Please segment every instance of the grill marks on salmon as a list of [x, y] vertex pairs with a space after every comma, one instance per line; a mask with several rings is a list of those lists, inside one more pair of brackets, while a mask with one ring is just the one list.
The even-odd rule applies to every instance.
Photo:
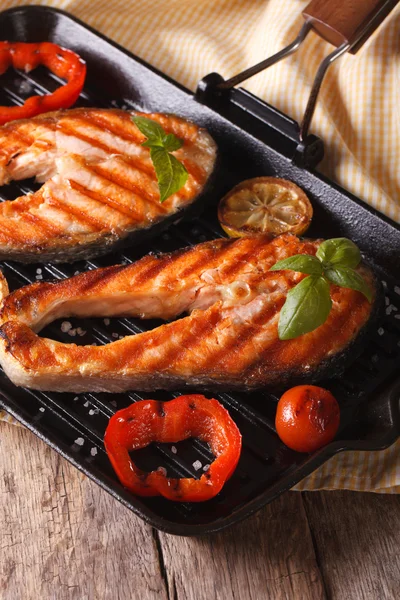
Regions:
[[[130, 113], [121, 110], [73, 109], [51, 113], [31, 119], [12, 122], [0, 128], [0, 186], [12, 181], [35, 177], [38, 182], [44, 184], [37, 192], [0, 204], [0, 259], [6, 258], [23, 262], [47, 261], [66, 262], [95, 256], [110, 251], [118, 243], [128, 243], [144, 232], [174, 216], [178, 212], [187, 208], [201, 195], [213, 171], [216, 159], [216, 145], [208, 133], [194, 124], [173, 115]], [[189, 175], [184, 187], [161, 204], [155, 172], [148, 149], [140, 145], [145, 139], [131, 119], [132, 114], [140, 114], [159, 122], [167, 133], [173, 133], [185, 142], [174, 154], [187, 168]]]
[[[249, 390], [284, 386], [302, 377], [312, 380], [315, 373], [346, 350], [371, 318], [372, 307], [360, 292], [331, 286], [333, 308], [326, 322], [316, 330], [293, 340], [279, 341], [277, 329], [279, 315], [288, 291], [305, 276], [291, 271], [271, 272], [269, 268], [279, 260], [298, 253], [315, 254], [321, 240], [300, 240], [289, 233], [273, 239], [263, 236], [233, 240], [219, 239], [166, 255], [149, 255], [128, 266], [115, 266], [91, 271], [57, 283], [37, 283], [21, 288], [4, 299], [0, 315], [0, 361], [7, 374], [16, 384], [43, 390], [64, 391], [118, 391], [192, 388]], [[130, 336], [101, 347], [67, 344], [40, 337], [36, 333], [55, 319], [73, 316], [107, 317], [116, 316], [171, 319], [183, 317], [146, 332]], [[375, 291], [375, 277], [365, 265], [358, 269]]]

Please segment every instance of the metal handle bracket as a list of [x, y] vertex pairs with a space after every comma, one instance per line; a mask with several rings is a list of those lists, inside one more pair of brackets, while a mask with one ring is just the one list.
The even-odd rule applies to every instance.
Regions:
[[[313, 82], [301, 125], [297, 127], [297, 146], [292, 160], [299, 166], [314, 166], [323, 158], [323, 150], [322, 141], [315, 136], [309, 135], [309, 131], [320, 89], [327, 71], [331, 64], [345, 53], [351, 50], [356, 51], [368, 36], [400, 0], [384, 0], [381, 6], [369, 15], [369, 18], [364, 20], [363, 25], [354, 32], [351, 41], [344, 42], [328, 55], [324, 59], [319, 66]], [[287, 46], [272, 56], [226, 80], [216, 73], [211, 73], [200, 81], [196, 93], [196, 100], [215, 108], [220, 107], [228, 101], [235, 86], [277, 63], [298, 50], [313, 27], [313, 22], [305, 12], [306, 19], [297, 37]], [[281, 120], [283, 134], [287, 136], [287, 125]], [[280, 129], [277, 118], [271, 123], [272, 127]], [[309, 7], [313, 7], [316, 2], [311, 2]], [[285, 116], [281, 113], [283, 120]]]

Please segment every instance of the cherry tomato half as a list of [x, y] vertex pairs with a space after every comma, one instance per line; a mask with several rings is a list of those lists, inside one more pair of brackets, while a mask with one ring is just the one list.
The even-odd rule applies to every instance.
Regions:
[[299, 452], [312, 452], [331, 442], [334, 438], [338, 430], [340, 419], [340, 410], [337, 401], [329, 391], [321, 387], [310, 385], [300, 385], [287, 390], [282, 396], [278, 403], [275, 423], [277, 432], [281, 440], [290, 448]]

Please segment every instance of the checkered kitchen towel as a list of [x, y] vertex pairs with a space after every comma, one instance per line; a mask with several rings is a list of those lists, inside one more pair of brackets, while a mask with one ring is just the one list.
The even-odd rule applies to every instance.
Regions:
[[[67, 10], [192, 90], [205, 74], [216, 71], [226, 78], [264, 59], [294, 39], [302, 23], [301, 11], [309, 0], [37, 0], [30, 2], [15, 0], [1, 0], [1, 10], [25, 4], [43, 4]], [[394, 220], [400, 221], [400, 119], [398, 97], [400, 86], [399, 56], [400, 52], [400, 6], [397, 7], [356, 56], [345, 55], [329, 70], [321, 92], [311, 130], [325, 140], [327, 156], [320, 167], [325, 174]], [[400, 492], [400, 441], [384, 452], [348, 452], [336, 456], [299, 484], [295, 489], [346, 489], [385, 492]], [[298, 53], [245, 83], [246, 88], [299, 121], [303, 112], [318, 64], [333, 48], [312, 32]]]

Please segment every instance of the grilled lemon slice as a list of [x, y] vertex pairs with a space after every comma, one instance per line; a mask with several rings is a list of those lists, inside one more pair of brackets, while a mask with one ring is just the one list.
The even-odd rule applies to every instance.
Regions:
[[230, 237], [240, 237], [269, 232], [276, 235], [289, 232], [298, 235], [303, 234], [310, 225], [313, 213], [312, 206], [307, 196], [296, 184], [283, 179], [271, 177], [259, 177], [244, 181], [237, 185], [220, 201], [218, 209], [218, 217], [221, 226]]

